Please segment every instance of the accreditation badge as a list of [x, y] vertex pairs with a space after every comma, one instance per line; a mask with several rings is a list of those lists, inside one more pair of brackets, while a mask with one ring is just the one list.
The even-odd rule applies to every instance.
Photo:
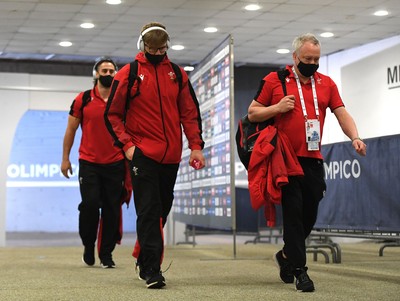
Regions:
[[318, 119], [309, 119], [305, 121], [306, 141], [308, 145], [308, 150], [311, 151], [318, 151], [319, 149], [319, 144], [321, 140], [320, 135], [320, 123]]

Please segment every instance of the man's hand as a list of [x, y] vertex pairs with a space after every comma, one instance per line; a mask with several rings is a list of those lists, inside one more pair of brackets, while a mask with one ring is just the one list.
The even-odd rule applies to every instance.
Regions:
[[[61, 171], [64, 176], [69, 179], [69, 174], [72, 175], [73, 174], [72, 169], [71, 162], [68, 160], [63, 160], [61, 166]], [[67, 172], [69, 171], [69, 173]]]
[[196, 169], [201, 169], [205, 167], [205, 159], [201, 150], [192, 150], [190, 156], [189, 161], [189, 165], [194, 167], [193, 162], [195, 159], [197, 162], [196, 166], [197, 165]]
[[356, 138], [352, 140], [352, 145], [358, 154], [362, 156], [366, 156], [366, 144], [360, 138]]
[[293, 95], [288, 95], [284, 97], [283, 97], [277, 105], [279, 113], [285, 113], [289, 111], [294, 109], [295, 105], [295, 96]]

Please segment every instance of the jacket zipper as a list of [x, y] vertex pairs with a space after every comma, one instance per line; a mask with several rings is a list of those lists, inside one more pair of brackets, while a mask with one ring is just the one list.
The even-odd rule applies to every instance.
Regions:
[[156, 76], [156, 80], [158, 92], [159, 101], [160, 107], [160, 111], [163, 128], [164, 135], [166, 142], [166, 146], [164, 154], [160, 162], [160, 163], [164, 161], [165, 157], [166, 156], [169, 143], [167, 138], [166, 131], [165, 127], [163, 110], [161, 94], [159, 82], [158, 77], [157, 69], [157, 65], [154, 65], [155, 72]]

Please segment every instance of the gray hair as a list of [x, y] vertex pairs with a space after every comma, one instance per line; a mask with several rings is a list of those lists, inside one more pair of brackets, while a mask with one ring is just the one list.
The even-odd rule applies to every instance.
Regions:
[[304, 44], [304, 43], [309, 42], [313, 43], [314, 45], [321, 46], [320, 42], [313, 33], [307, 33], [299, 36], [294, 39], [292, 44], [293, 50], [297, 55], [299, 50]]

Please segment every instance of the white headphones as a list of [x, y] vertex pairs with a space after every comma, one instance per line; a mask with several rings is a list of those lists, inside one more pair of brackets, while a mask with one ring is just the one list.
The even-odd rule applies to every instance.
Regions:
[[170, 45], [169, 35], [167, 31], [163, 28], [158, 26], [154, 26], [146, 29], [140, 34], [137, 43], [137, 48], [143, 52], [144, 52], [144, 45], [143, 36], [147, 33], [154, 30], [160, 30], [165, 32], [168, 35], [167, 44], [168, 49]]

